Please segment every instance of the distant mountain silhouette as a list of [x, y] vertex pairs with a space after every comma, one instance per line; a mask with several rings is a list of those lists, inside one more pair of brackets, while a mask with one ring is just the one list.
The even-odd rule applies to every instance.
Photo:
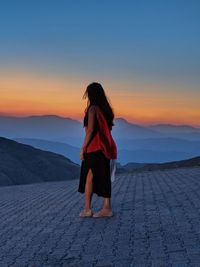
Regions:
[[165, 124], [161, 124], [146, 126], [142, 126], [135, 124], [129, 122], [122, 118], [119, 118], [115, 119], [115, 127], [113, 127], [113, 134], [114, 132], [116, 138], [121, 139], [121, 138], [126, 139], [135, 139], [156, 138], [164, 138], [168, 137], [175, 138], [180, 138], [190, 140], [199, 140], [200, 142], [200, 128], [196, 128], [188, 125], [177, 125]]
[[157, 163], [152, 164], [152, 163], [147, 164], [129, 163], [123, 166], [120, 166], [119, 168], [121, 167], [121, 172], [124, 171], [131, 171], [129, 172], [136, 171], [146, 171], [157, 170], [161, 170], [175, 168], [188, 167], [192, 167], [197, 166], [195, 167], [200, 167], [200, 156], [198, 157], [196, 157], [180, 161], [175, 161], [164, 163], [159, 164]]
[[157, 138], [155, 137], [160, 137], [163, 135], [156, 131], [148, 128], [148, 127], [141, 126], [136, 124], [130, 123], [126, 120], [123, 118], [116, 118], [114, 122], [115, 126], [113, 128], [112, 132], [115, 137], [115, 138], [120, 139], [120, 138], [127, 139], [144, 138], [148, 138], [152, 137]]
[[[136, 162], [145, 163], [158, 163], [175, 160], [179, 160], [199, 155], [200, 151], [200, 143], [198, 142], [168, 138], [164, 139], [142, 139], [130, 140], [124, 141], [125, 145], [130, 149], [119, 149], [118, 154], [118, 160], [121, 164], [125, 164], [132, 161]], [[20, 143], [27, 144], [32, 146], [43, 150], [61, 154], [70, 159], [74, 162], [80, 164], [79, 153], [80, 149], [61, 142], [55, 142], [38, 139], [26, 139], [18, 138], [14, 140]], [[121, 143], [118, 140], [119, 148]]]
[[[81, 145], [84, 134], [84, 129], [82, 123], [79, 121], [68, 118], [52, 115], [44, 115], [42, 116], [16, 117], [0, 116], [0, 135], [9, 138], [31, 138], [42, 139], [52, 141], [57, 141], [67, 143], [71, 145], [76, 147]], [[142, 126], [135, 124], [129, 122], [123, 118], [116, 118], [114, 121], [115, 126], [113, 128], [112, 133], [115, 138], [127, 140], [128, 139], [160, 138], [171, 137], [180, 138], [184, 138], [188, 140], [200, 140], [200, 128], [196, 128], [189, 126], [164, 125]]]
[[192, 141], [184, 139], [171, 137], [166, 137], [164, 138], [154, 138], [134, 139], [116, 139], [118, 140], [118, 144], [121, 148], [122, 149], [126, 149], [128, 148], [129, 150], [142, 149], [152, 150], [159, 151], [169, 151], [173, 150], [184, 151], [196, 152], [196, 151], [200, 152], [200, 142], [198, 141]]
[[157, 131], [165, 133], [183, 133], [183, 132], [187, 133], [196, 132], [198, 131], [200, 134], [200, 128], [196, 128], [188, 125], [180, 125], [164, 124], [155, 124], [157, 125], [152, 125], [148, 127], [150, 128]]
[[[189, 158], [194, 156], [194, 153], [184, 152], [172, 150], [170, 151], [166, 151], [145, 150], [141, 150], [137, 149], [139, 150], [119, 150], [118, 157], [118, 159], [121, 164], [125, 164], [129, 162], [148, 163], [163, 163], [169, 161], [181, 160]], [[195, 156], [199, 155], [199, 153], [195, 153]]]
[[[118, 159], [121, 164], [125, 164], [129, 162], [137, 162], [146, 163], [155, 162], [159, 163], [168, 161], [181, 160], [196, 156], [200, 154], [200, 128], [196, 128], [188, 125], [181, 125], [161, 124], [146, 126], [131, 123], [123, 118], [117, 118], [113, 121], [115, 125], [112, 130], [112, 134], [118, 146]], [[21, 140], [22, 143], [28, 143], [35, 147], [54, 152], [59, 153], [69, 158], [79, 164], [79, 150], [83, 142], [85, 131], [81, 122], [73, 119], [52, 115], [45, 115], [43, 116], [32, 116], [21, 118], [0, 116], [0, 135], [15, 140]]]
[[16, 117], [8, 117], [0, 116], [0, 136], [1, 136], [13, 139], [16, 138], [33, 138], [49, 140], [54, 141], [65, 141], [65, 143], [69, 143], [71, 145], [79, 145], [80, 147], [84, 134], [84, 130], [82, 125], [79, 121], [68, 118], [52, 115], [46, 115], [42, 116]]
[[60, 154], [68, 158], [74, 162], [78, 164], [80, 164], [79, 154], [80, 150], [79, 148], [69, 145], [65, 143], [49, 141], [45, 140], [38, 139], [20, 138], [13, 139], [20, 143], [27, 144], [33, 146], [33, 147], [41, 149], [45, 151], [49, 151]]
[[21, 144], [12, 140], [5, 138], [0, 137], [0, 185], [3, 186], [8, 185], [27, 184], [39, 182], [50, 181], [58, 181], [62, 180], [75, 179], [79, 177], [80, 166], [76, 164], [67, 158], [61, 155], [50, 152], [43, 151], [39, 149], [33, 148], [32, 146]]
[[200, 141], [200, 128], [196, 128], [188, 125], [180, 125], [162, 124], [156, 124], [158, 125], [153, 125], [148, 127], [148, 128], [156, 131], [169, 137], [180, 138], [191, 140], [196, 140]]
[[181, 160], [197, 156], [200, 154], [200, 141], [190, 141], [183, 139], [174, 138], [168, 137], [170, 138], [156, 138], [124, 140], [119, 139], [117, 140], [118, 146], [122, 149], [119, 149], [119, 153], [118, 158], [122, 165], [131, 161], [144, 163], [153, 162], [151, 163], [157, 162], [159, 163], [168, 161]]

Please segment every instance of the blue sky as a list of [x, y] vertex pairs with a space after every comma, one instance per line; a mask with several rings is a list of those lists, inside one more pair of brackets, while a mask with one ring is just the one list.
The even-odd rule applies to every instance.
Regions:
[[[148, 83], [166, 83], [168, 90], [173, 91], [177, 86], [183, 90], [190, 90], [191, 94], [199, 94], [200, 76], [200, 2], [196, 0], [142, 1], [130, 0], [53, 0], [0, 0], [0, 30], [1, 34], [0, 47], [0, 70], [8, 71], [19, 69], [34, 72], [47, 73], [64, 77], [72, 75], [80, 79], [85, 77], [92, 80], [99, 79], [132, 83], [136, 81]], [[125, 90], [132, 90], [130, 85]]]
[[200, 1], [194, 1], [122, 1], [110, 0], [96, 1], [42, 0], [13, 1], [9, 0], [2, 0], [0, 4], [0, 22], [1, 38], [0, 47], [1, 65], [6, 63], [32, 64], [46, 65], [53, 64], [56, 70], [61, 73], [66, 68], [85, 72], [108, 71], [114, 74], [125, 72], [129, 76], [137, 74], [148, 78], [184, 80], [199, 84], [200, 62], [200, 15]]

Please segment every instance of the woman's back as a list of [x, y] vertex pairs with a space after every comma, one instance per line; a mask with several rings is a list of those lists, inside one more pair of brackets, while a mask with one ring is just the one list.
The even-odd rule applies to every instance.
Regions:
[[[111, 127], [109, 127], [108, 123], [101, 109], [98, 105], [92, 105], [94, 106], [89, 107], [95, 111], [95, 117], [94, 115], [95, 120], [94, 125], [95, 125], [94, 130], [94, 134], [87, 148], [86, 153], [93, 152], [98, 150], [102, 150], [106, 157], [110, 159], [116, 159], [117, 157], [117, 148], [111, 134]], [[86, 125], [86, 133], [88, 128]]]

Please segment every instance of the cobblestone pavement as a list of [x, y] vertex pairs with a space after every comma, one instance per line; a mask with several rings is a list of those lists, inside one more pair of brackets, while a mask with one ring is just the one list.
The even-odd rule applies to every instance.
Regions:
[[[83, 194], [77, 192], [78, 180], [40, 183], [36, 184], [0, 187], [0, 266], [7, 267], [85, 267], [95, 266], [100, 267], [149, 267], [163, 267], [174, 266], [178, 267], [191, 266], [200, 266], [200, 168], [196, 167], [170, 170], [123, 174], [117, 175], [116, 181], [112, 185], [112, 205], [114, 216], [110, 218], [79, 218], [79, 213], [83, 207]], [[94, 212], [100, 209], [103, 199], [93, 194], [92, 205]]]

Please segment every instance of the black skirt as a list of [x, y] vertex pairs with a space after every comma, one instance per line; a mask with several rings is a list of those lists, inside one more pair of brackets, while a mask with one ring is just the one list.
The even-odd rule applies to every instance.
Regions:
[[99, 196], [110, 198], [111, 196], [111, 184], [110, 163], [110, 159], [107, 159], [101, 150], [95, 151], [97, 152], [84, 153], [84, 158], [81, 163], [80, 178], [78, 190], [78, 192], [83, 193], [85, 192], [85, 187], [87, 175], [90, 168], [91, 168], [93, 175], [93, 193], [95, 193]]

